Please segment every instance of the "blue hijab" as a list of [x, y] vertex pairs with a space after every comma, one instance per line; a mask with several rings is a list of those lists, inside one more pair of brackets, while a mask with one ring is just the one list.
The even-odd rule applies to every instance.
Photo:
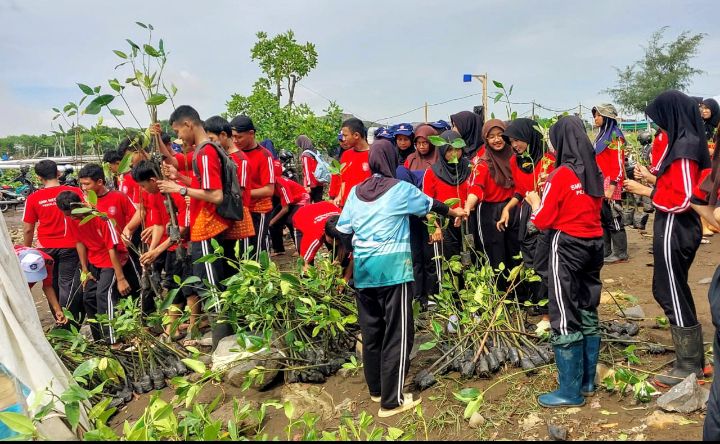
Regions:
[[625, 138], [619, 127], [616, 119], [603, 116], [603, 122], [600, 128], [600, 130], [594, 142], [594, 149], [596, 156], [601, 153], [612, 143], [614, 139]]

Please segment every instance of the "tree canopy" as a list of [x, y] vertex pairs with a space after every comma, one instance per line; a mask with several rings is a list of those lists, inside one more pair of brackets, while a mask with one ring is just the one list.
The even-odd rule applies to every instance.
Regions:
[[690, 84], [691, 80], [694, 76], [704, 72], [690, 65], [691, 60], [697, 53], [701, 42], [706, 35], [702, 33], [692, 34], [688, 31], [684, 31], [674, 40], [668, 43], [662, 40], [668, 27], [663, 27], [655, 32], [651, 37], [647, 47], [644, 47], [645, 53], [643, 58], [624, 68], [615, 68], [618, 76], [615, 86], [605, 90], [623, 110], [631, 112], [643, 112], [648, 103], [662, 92], [670, 89], [685, 90]]

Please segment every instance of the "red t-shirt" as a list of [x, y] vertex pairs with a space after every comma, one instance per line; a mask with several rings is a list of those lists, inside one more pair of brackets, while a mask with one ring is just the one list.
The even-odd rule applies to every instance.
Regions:
[[596, 155], [596, 159], [598, 166], [602, 173], [604, 178], [610, 178], [607, 182], [611, 185], [616, 185], [616, 193], [618, 196], [617, 200], [621, 199], [618, 192], [623, 188], [624, 170], [623, 166], [624, 162], [624, 152], [623, 147], [625, 143], [625, 139], [621, 138], [619, 140], [618, 146], [609, 146], [602, 151], [599, 155]]
[[132, 202], [136, 205], [140, 203], [142, 199], [142, 189], [138, 183], [133, 179], [130, 173], [125, 173], [124, 175], [120, 176], [118, 186], [118, 191], [128, 196]]
[[600, 215], [602, 203], [602, 197], [593, 197], [585, 194], [582, 184], [573, 171], [567, 167], [561, 167], [551, 173], [544, 188], [540, 207], [531, 215], [531, 220], [539, 230], [555, 229], [577, 238], [594, 238], [602, 236], [603, 232], [600, 220]]
[[37, 229], [38, 247], [43, 248], [75, 248], [76, 240], [69, 232], [64, 214], [57, 208], [56, 201], [57, 195], [65, 191], [70, 191], [76, 194], [82, 198], [82, 194], [79, 188], [61, 185], [59, 186], [40, 189], [29, 195], [26, 202], [23, 217], [23, 221], [30, 224], [34, 224], [39, 222]]
[[334, 199], [338, 194], [340, 190], [341, 179], [339, 175], [333, 174], [332, 176], [331, 174], [330, 182], [328, 190], [328, 194], [331, 199]]
[[120, 232], [112, 222], [101, 217], [94, 217], [84, 224], [81, 225], [79, 220], [72, 218], [68, 218], [68, 226], [75, 237], [86, 247], [88, 256], [88, 261], [97, 268], [112, 268], [112, 263], [108, 252], [115, 247], [122, 266], [126, 263], [128, 256], [126, 247], [120, 239]]
[[702, 175], [697, 162], [693, 160], [680, 158], [673, 161], [663, 174], [657, 178], [655, 188], [652, 196], [652, 200], [655, 207], [664, 212], [675, 213], [682, 213], [689, 210], [694, 188], [699, 182]]
[[341, 184], [344, 184], [344, 191], [340, 203], [343, 206], [352, 188], [372, 175], [369, 165], [369, 150], [363, 151], [358, 151], [351, 149], [346, 151], [342, 154], [340, 162], [342, 166], [341, 171]]
[[[259, 145], [255, 148], [250, 150], [243, 151], [248, 161], [247, 177], [248, 193], [252, 190], [259, 189], [267, 185], [276, 183], [276, 174], [272, 156], [268, 150]], [[249, 207], [251, 212], [262, 213], [266, 213], [272, 211], [272, 201], [271, 197], [265, 197], [263, 198], [251, 198]]]
[[239, 186], [244, 189], [243, 194], [243, 206], [249, 207], [251, 202], [250, 189], [247, 189], [248, 181], [248, 160], [246, 155], [241, 151], [239, 150], [234, 152], [229, 154], [229, 155], [237, 165]]
[[314, 156], [308, 153], [308, 154], [302, 153], [301, 158], [303, 169], [303, 186], [312, 188], [321, 185], [317, 180], [314, 174], [314, 172], [318, 164], [318, 163]]
[[[449, 184], [439, 179], [435, 174], [432, 169], [426, 169], [423, 181], [423, 192], [432, 198], [442, 202], [452, 198], [459, 198], [460, 202], [451, 208], [464, 208], [470, 188], [470, 177], [457, 186]], [[482, 196], [482, 191], [473, 187], [472, 193], [478, 196]]]
[[282, 177], [278, 177], [275, 189], [275, 195], [280, 198], [281, 204], [283, 206], [287, 206], [292, 204], [297, 205], [305, 205], [309, 200], [309, 195], [304, 187], [292, 180]]
[[295, 214], [292, 221], [294, 228], [302, 234], [299, 253], [305, 261], [312, 262], [323, 243], [325, 230], [325, 223], [329, 217], [340, 214], [340, 209], [331, 202], [325, 201], [317, 203], [306, 205], [299, 209]]
[[[170, 221], [170, 216], [165, 205], [165, 196], [161, 193], [145, 193], [147, 197], [144, 202], [148, 217], [146, 226], [159, 225], [163, 227], [163, 234], [159, 242], [162, 243], [168, 238], [167, 230], [166, 228]], [[171, 197], [177, 210], [176, 217], [179, 228], [187, 228], [189, 225], [189, 212], [184, 197], [174, 193]], [[176, 251], [178, 244], [172, 244], [167, 251]]]
[[651, 148], [650, 157], [651, 165], [649, 169], [650, 173], [657, 174], [660, 165], [667, 154], [667, 149], [669, 145], [669, 137], [664, 130], [660, 130], [656, 135], [653, 141]]
[[97, 209], [101, 212], [106, 213], [108, 217], [114, 219], [117, 224], [118, 229], [121, 233], [134, 215], [136, 210], [134, 205], [128, 196], [118, 191], [110, 191], [102, 196], [98, 196], [97, 203]]
[[178, 163], [177, 169], [179, 173], [190, 178], [195, 177], [192, 166], [192, 162], [194, 154], [194, 148], [185, 153], [176, 153], [174, 156]]
[[[26, 247], [18, 245], [14, 245], [14, 248], [16, 255], [25, 250], [34, 250], [38, 252], [45, 261], [45, 267], [47, 272], [47, 276], [42, 282], [42, 288], [53, 286], [53, 276], [54, 262], [53, 258], [46, 253], [39, 249], [31, 248]], [[31, 288], [38, 282], [29, 283], [29, 287]]]
[[556, 159], [553, 153], [548, 152], [535, 164], [534, 172], [528, 173], [524, 172], [517, 164], [517, 155], [515, 155], [511, 158], [510, 163], [513, 179], [515, 186], [515, 197], [522, 202], [527, 192], [532, 191], [537, 191], [536, 186], [540, 174], [544, 167], [547, 174], [551, 173], [555, 168]]
[[[190, 199], [190, 224], [191, 230], [190, 237], [191, 241], [201, 241], [213, 238], [228, 228], [229, 222], [217, 214], [217, 205], [197, 199]], [[213, 145], [207, 143], [198, 149], [196, 159], [199, 176], [193, 176], [192, 187], [196, 189], [209, 190], [223, 190], [221, 162], [218, 153]]]
[[[490, 174], [489, 167], [486, 161], [480, 160], [476, 165], [471, 176], [471, 193], [476, 195], [480, 201], [492, 203], [503, 202], [508, 200], [514, 195], [514, 187], [506, 188], [499, 186]], [[476, 191], [481, 191], [481, 194], [477, 194]]]

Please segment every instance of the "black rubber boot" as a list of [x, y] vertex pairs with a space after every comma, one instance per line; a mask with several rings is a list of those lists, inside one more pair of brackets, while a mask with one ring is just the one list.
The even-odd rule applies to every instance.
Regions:
[[702, 331], [702, 326], [699, 324], [691, 327], [685, 327], [671, 326], [672, 339], [675, 348], [676, 360], [673, 369], [666, 375], [658, 375], [655, 379], [657, 382], [665, 386], [673, 386], [679, 383], [692, 373], [695, 373], [698, 378], [703, 377], [704, 357], [704, 351]]
[[606, 256], [604, 260], [606, 264], [610, 264], [614, 263], [625, 262], [628, 260], [627, 245], [627, 235], [625, 230], [621, 230], [610, 235], [612, 246], [612, 253], [610, 256]]
[[612, 249], [611, 236], [608, 230], [603, 230], [604, 253], [604, 257], [609, 257], [612, 253]]

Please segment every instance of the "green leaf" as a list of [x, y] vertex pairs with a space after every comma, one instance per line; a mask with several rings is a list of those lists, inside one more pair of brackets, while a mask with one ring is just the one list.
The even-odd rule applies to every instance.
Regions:
[[289, 401], [286, 401], [283, 406], [284, 412], [287, 419], [292, 420], [293, 418], [294, 412], [294, 408], [293, 404]]
[[153, 30], [154, 30], [153, 26], [151, 24], [147, 24], [148, 29], [152, 31]]
[[150, 55], [152, 57], [159, 57], [161, 54], [152, 46], [148, 44], [144, 44], [143, 48], [146, 54]]
[[155, 106], [159, 105], [163, 103], [167, 100], [167, 97], [163, 94], [153, 94], [153, 95], [149, 97], [146, 101], [147, 106], [148, 105]]
[[437, 341], [435, 340], [431, 340], [433, 341], [429, 341], [422, 344], [418, 347], [418, 350], [422, 351], [426, 351], [431, 349], [435, 347], [437, 345]]
[[148, 28], [147, 25], [144, 24], [138, 21], [136, 21], [136, 24], [141, 27], [146, 29]]
[[387, 432], [387, 436], [389, 440], [398, 440], [404, 433], [405, 432], [401, 429], [392, 427], [388, 427]]
[[183, 286], [201, 282], [201, 279], [197, 276], [189, 276], [189, 277], [185, 279], [182, 283]]
[[129, 39], [126, 39], [126, 40], [130, 45], [133, 49], [138, 50], [141, 48], [135, 43]]
[[73, 377], [78, 378], [76, 377], [81, 377], [89, 375], [97, 368], [98, 364], [98, 358], [94, 358], [86, 361], [79, 365], [73, 372]]
[[500, 82], [495, 80], [493, 80], [493, 83], [495, 87], [499, 88], [504, 89], [504, 85]]
[[34, 435], [36, 428], [31, 419], [20, 413], [10, 412], [0, 412], [0, 421], [13, 431], [22, 435]]
[[93, 89], [87, 85], [83, 84], [77, 83], [78, 86], [84, 94], [89, 95], [94, 95]]
[[444, 204], [448, 206], [448, 207], [452, 207], [459, 204], [460, 203], [460, 199], [458, 198], [451, 198], [444, 201]]
[[111, 114], [114, 116], [120, 116], [124, 115], [124, 111], [123, 111], [119, 109], [110, 109]]
[[97, 205], [97, 194], [92, 190], [88, 190], [87, 197], [88, 202], [92, 205], [95, 206]]
[[114, 53], [119, 57], [123, 59], [128, 59], [127, 54], [119, 50], [113, 50]]
[[73, 401], [65, 404], [65, 414], [70, 425], [73, 431], [75, 431], [79, 423], [80, 417], [80, 406], [78, 401]]
[[503, 97], [503, 93], [498, 93], [494, 98], [494, 103], [498, 103], [502, 98]]
[[114, 100], [115, 96], [109, 94], [105, 94], [97, 97], [87, 106], [85, 110], [85, 114], [95, 115], [99, 113], [104, 105], [105, 107]]
[[81, 207], [77, 208], [74, 208], [71, 212], [71, 214], [85, 214], [93, 211], [92, 208], [86, 207]]
[[202, 362], [194, 359], [186, 358], [181, 360], [187, 367], [200, 374], [204, 374], [207, 370], [206, 365]]
[[433, 145], [437, 147], [447, 145], [448, 142], [444, 139], [442, 137], [434, 135], [432, 135], [428, 137], [428, 139]]
[[100, 92], [101, 88], [101, 86], [98, 86], [93, 89], [94, 93], [94, 94], [98, 94]]
[[465, 142], [462, 138], [457, 138], [451, 142], [451, 146], [454, 148], [463, 148], [467, 146]]
[[131, 166], [131, 162], [133, 154], [133, 150], [129, 150], [125, 155], [121, 161], [118, 167], [118, 174], [123, 174], [129, 171]]
[[112, 79], [108, 81], [110, 87], [117, 92], [121, 92], [124, 87], [125, 86], [121, 85], [117, 79]]
[[60, 110], [57, 108], [52, 108], [53, 111], [57, 113], [60, 113]]
[[468, 400], [472, 399], [476, 399], [480, 394], [480, 392], [478, 388], [465, 388], [460, 391], [460, 392], [456, 394], [456, 398], [460, 400], [466, 399]]
[[171, 84], [171, 86], [170, 90], [172, 94], [172, 96], [175, 96], [177, 92], [177, 87], [173, 84]]

